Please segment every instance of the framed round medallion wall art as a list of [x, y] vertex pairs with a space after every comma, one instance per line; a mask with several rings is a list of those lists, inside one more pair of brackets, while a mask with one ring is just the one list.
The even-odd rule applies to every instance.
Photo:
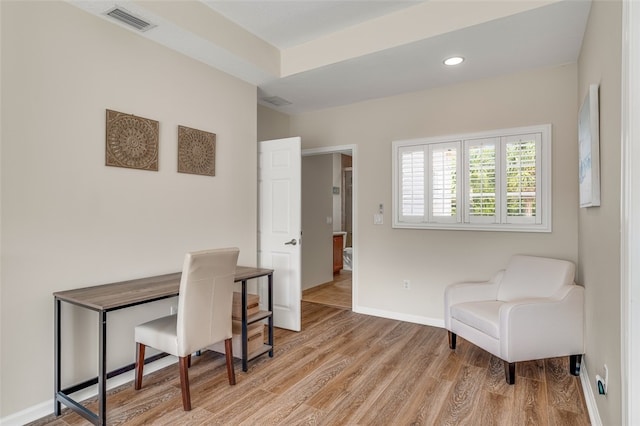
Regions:
[[158, 167], [159, 122], [154, 120], [106, 109], [106, 166], [112, 166], [157, 171]]
[[207, 132], [183, 126], [178, 126], [178, 172], [183, 173], [195, 174], [209, 176], [215, 176], [215, 159], [216, 137], [214, 133]]

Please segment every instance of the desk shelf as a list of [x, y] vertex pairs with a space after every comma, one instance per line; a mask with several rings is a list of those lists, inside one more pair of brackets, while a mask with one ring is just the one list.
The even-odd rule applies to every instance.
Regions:
[[[273, 329], [273, 271], [269, 270], [270, 272], [255, 276], [247, 277], [241, 280], [242, 286], [241, 316], [242, 328], [241, 342], [242, 344], [242, 369], [245, 373], [248, 369], [248, 361], [252, 360], [266, 353], [273, 357], [274, 336]], [[247, 310], [247, 280], [251, 278], [258, 278], [261, 276], [267, 276], [267, 302], [268, 310], [262, 310], [252, 315], [248, 315]], [[249, 354], [248, 351], [248, 325], [265, 320], [267, 320], [268, 330], [267, 329], [268, 336], [267, 343], [263, 344], [262, 348]]]
[[259, 311], [258, 313], [251, 315], [247, 317], [247, 325], [257, 322], [270, 317], [273, 314], [272, 311]]
[[[245, 358], [243, 350], [243, 354], [242, 358], [243, 364], [243, 371], [247, 371], [246, 368], [246, 364], [247, 362], [257, 358], [266, 353], [270, 353], [272, 355], [273, 348], [273, 344], [263, 344], [261, 348], [257, 350], [247, 354]], [[257, 323], [267, 319], [271, 320], [273, 313], [272, 311], [259, 311], [258, 313], [248, 316], [246, 322], [247, 326], [251, 324]], [[273, 336], [272, 327], [271, 325], [269, 335], [269, 341], [273, 343]], [[270, 320], [270, 325], [272, 322]]]
[[247, 360], [249, 361], [259, 357], [260, 356], [264, 354], [273, 350], [273, 346], [264, 343], [262, 348], [249, 354], [248, 353]]
[[[272, 317], [273, 313], [272, 311], [260, 311], [257, 313], [252, 315], [247, 318], [247, 325], [253, 324]], [[246, 356], [248, 362], [268, 352], [273, 351], [273, 345], [263, 344], [259, 350], [251, 352]], [[272, 337], [270, 341], [273, 341]]]

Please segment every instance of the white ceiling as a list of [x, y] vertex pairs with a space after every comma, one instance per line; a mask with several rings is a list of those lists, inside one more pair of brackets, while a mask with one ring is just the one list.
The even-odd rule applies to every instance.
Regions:
[[[589, 0], [564, 0], [550, 3], [537, 0], [536, 8], [438, 35], [282, 77], [249, 66], [220, 47], [193, 36], [189, 29], [158, 17], [152, 17], [158, 27], [140, 34], [258, 86], [258, 102], [282, 112], [294, 114], [404, 93], [532, 69], [570, 63], [577, 61], [591, 4]], [[341, 30], [412, 7], [420, 7], [423, 1], [330, 0], [246, 1], [200, 0], [229, 20], [281, 50], [291, 48]], [[104, 12], [113, 0], [93, 1], [71, 0], [73, 4], [105, 19]], [[117, 3], [144, 16], [153, 16], [145, 10], [145, 2], [130, 2], [123, 0]], [[454, 68], [443, 66], [442, 60], [453, 53], [465, 57], [464, 63]], [[276, 107], [261, 99], [274, 96], [287, 100], [292, 104]], [[458, 6], [463, 16], [466, 3], [449, 0]], [[495, 3], [491, 0], [474, 0], [478, 2]], [[511, 2], [520, 0], [501, 0]]]
[[[582, 41], [590, 4], [576, 1], [566, 1], [416, 42], [264, 83], [259, 87], [263, 96], [280, 96], [293, 104], [279, 108], [283, 112], [294, 113], [353, 103], [359, 101], [442, 86], [521, 71], [577, 61]], [[454, 68], [445, 66], [442, 61], [452, 54], [463, 56], [466, 61]]]
[[346, 1], [332, 0], [322, 0], [272, 1], [268, 0], [256, 1], [202, 0], [207, 5], [229, 19], [260, 38], [281, 49], [292, 47], [356, 24], [424, 2], [424, 0], [403, 1], [399, 0], [388, 1], [380, 0], [350, 0]]

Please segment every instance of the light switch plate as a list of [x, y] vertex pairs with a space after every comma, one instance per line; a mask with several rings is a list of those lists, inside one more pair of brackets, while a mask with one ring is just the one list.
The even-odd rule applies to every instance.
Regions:
[[382, 225], [383, 223], [383, 215], [381, 214], [374, 214], [374, 224], [378, 225]]

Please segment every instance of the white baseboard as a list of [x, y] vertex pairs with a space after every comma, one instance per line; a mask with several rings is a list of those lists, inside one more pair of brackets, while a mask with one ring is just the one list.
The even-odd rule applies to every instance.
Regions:
[[414, 315], [410, 315], [396, 312], [375, 309], [359, 306], [354, 306], [353, 311], [357, 313], [365, 314], [385, 318], [397, 320], [442, 328], [444, 328], [444, 320]]
[[[0, 425], [5, 426], [20, 426], [37, 420], [52, 414], [54, 410], [54, 400], [50, 399], [0, 419]], [[177, 362], [177, 358], [172, 356], [167, 356], [145, 365], [144, 371], [144, 375], [150, 374]], [[122, 385], [128, 382], [132, 382], [134, 378], [134, 371], [132, 370], [112, 378], [107, 381], [107, 390], [112, 389]], [[97, 395], [97, 384], [86, 389], [77, 392], [71, 395], [74, 400], [81, 401], [93, 397]]]
[[595, 395], [592, 388], [588, 373], [584, 355], [583, 354], [580, 370], [580, 378], [586, 403], [591, 425], [596, 426], [602, 426], [602, 422], [599, 414], [596, 402]]

